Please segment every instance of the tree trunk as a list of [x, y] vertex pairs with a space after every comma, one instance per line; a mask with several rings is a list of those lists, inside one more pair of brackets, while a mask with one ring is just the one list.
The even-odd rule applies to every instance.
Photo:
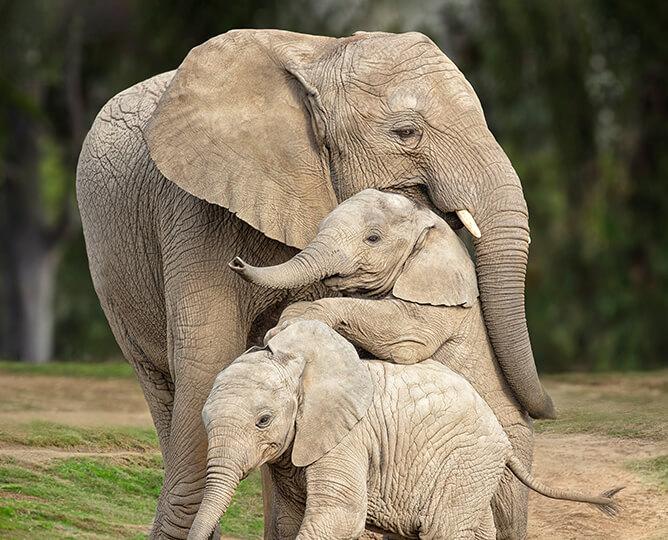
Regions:
[[[53, 300], [60, 248], [70, 231], [69, 201], [65, 201], [56, 218], [48, 220], [49, 209], [43, 197], [39, 164], [42, 157], [38, 141], [46, 133], [41, 119], [31, 108], [11, 103], [3, 112], [8, 135], [2, 150], [4, 166], [0, 180], [0, 197], [2, 217], [0, 221], [0, 233], [4, 242], [2, 271], [6, 275], [4, 296], [7, 302], [4, 315], [5, 341], [0, 347], [3, 352], [24, 361], [38, 363], [49, 362], [53, 353], [53, 337], [55, 318]], [[24, 94], [34, 105], [41, 105], [44, 99], [44, 90], [39, 81], [28, 81], [22, 88]]]
[[32, 231], [27, 231], [18, 235], [14, 252], [15, 282], [16, 292], [12, 296], [17, 299], [16, 312], [17, 321], [16, 334], [17, 358], [29, 362], [39, 364], [48, 362], [52, 358], [55, 316], [54, 303], [55, 282], [60, 251]]

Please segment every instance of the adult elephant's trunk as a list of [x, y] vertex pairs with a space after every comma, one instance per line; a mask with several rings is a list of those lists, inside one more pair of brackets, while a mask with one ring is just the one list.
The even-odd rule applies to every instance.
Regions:
[[539, 380], [532, 351], [525, 314], [525, 279], [528, 260], [529, 235], [528, 212], [519, 179], [504, 154], [504, 160], [494, 168], [490, 191], [481, 195], [476, 218], [481, 234], [480, 238], [474, 240], [480, 295], [487, 330], [498, 361], [509, 385], [519, 402], [533, 418], [554, 418], [556, 414], [552, 401]]
[[208, 540], [211, 534], [229, 505], [242, 476], [241, 471], [229, 464], [229, 460], [218, 457], [211, 457], [211, 451], [208, 462], [206, 484], [202, 501], [188, 536], [188, 540]]
[[316, 239], [291, 259], [279, 265], [264, 267], [256, 267], [248, 264], [237, 257], [229, 263], [230, 268], [239, 274], [246, 280], [252, 283], [266, 287], [282, 289], [302, 287], [316, 282], [336, 273], [337, 261], [337, 254]]
[[[438, 182], [430, 192], [433, 202], [442, 210], [468, 210], [473, 213], [473, 218], [466, 212], [457, 212], [465, 218], [467, 228], [473, 232], [476, 255], [476, 264], [481, 302], [487, 329], [498, 362], [511, 389], [522, 407], [534, 418], [554, 418], [556, 413], [551, 399], [540, 383], [536, 369], [525, 316], [525, 281], [529, 241], [528, 212], [520, 181], [508, 158], [485, 127], [485, 137], [476, 132], [478, 141], [467, 168], [457, 172], [459, 176], [469, 178], [468, 183], [460, 200], [469, 202], [453, 203]], [[470, 185], [476, 185], [475, 199], [469, 199]], [[470, 177], [471, 171], [476, 171], [474, 182]], [[457, 204], [463, 204], [469, 208], [457, 208]]]

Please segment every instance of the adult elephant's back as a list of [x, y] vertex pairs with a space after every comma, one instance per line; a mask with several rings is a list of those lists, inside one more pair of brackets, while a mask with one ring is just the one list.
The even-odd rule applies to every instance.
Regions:
[[279, 262], [292, 256], [295, 250], [266, 237], [223, 208], [189, 194], [164, 177], [158, 170], [150, 156], [145, 137], [146, 127], [174, 72], [168, 72], [144, 81], [115, 96], [101, 109], [82, 147], [77, 174], [77, 194], [93, 283], [115, 337], [126, 359], [132, 364], [153, 417], [164, 458], [165, 478], [153, 527], [153, 536], [184, 538], [200, 503], [206, 468], [206, 438], [201, 420], [201, 410], [216, 374], [247, 347], [253, 324], [272, 324], [269, 308], [287, 296], [286, 292], [261, 291], [249, 286], [227, 268], [227, 262], [243, 252], [250, 260]]
[[117, 341], [125, 357], [130, 359], [140, 356], [160, 364], [155, 368], [167, 369], [165, 304], [158, 210], [162, 203], [158, 195], [176, 191], [175, 187], [161, 175], [150, 158], [144, 136], [144, 130], [160, 98], [173, 76], [173, 71], [158, 75], [135, 85], [110, 99], [98, 114], [83, 144], [77, 171], [77, 195], [93, 284]]

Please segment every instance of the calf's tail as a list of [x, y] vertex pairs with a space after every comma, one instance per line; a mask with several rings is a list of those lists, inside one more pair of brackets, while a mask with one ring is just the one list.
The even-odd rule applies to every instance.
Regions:
[[597, 496], [586, 495], [579, 492], [553, 488], [542, 483], [535, 479], [516, 456], [512, 456], [507, 463], [508, 467], [521, 482], [529, 488], [549, 498], [588, 503], [610, 517], [616, 516], [619, 511], [619, 507], [618, 502], [612, 497], [624, 488], [622, 487], [616, 487], [606, 491]]

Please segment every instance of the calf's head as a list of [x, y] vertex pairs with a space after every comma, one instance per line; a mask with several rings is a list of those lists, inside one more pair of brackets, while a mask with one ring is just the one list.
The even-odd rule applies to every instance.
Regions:
[[351, 197], [338, 206], [321, 222], [315, 239], [289, 261], [276, 266], [260, 268], [252, 266], [237, 258], [230, 263], [231, 268], [247, 280], [257, 284], [275, 288], [292, 288], [319, 281], [347, 295], [378, 297], [391, 293], [398, 298], [424, 304], [470, 306], [478, 296], [475, 267], [464, 245], [447, 223], [426, 207], [421, 207], [404, 196], [368, 189]]
[[239, 481], [254, 469], [265, 463], [271, 463], [290, 450], [293, 465], [300, 467], [309, 465], [320, 458], [342, 441], [365, 414], [371, 403], [373, 392], [370, 374], [352, 345], [324, 324], [314, 321], [304, 321], [292, 325], [271, 339], [265, 348], [253, 348], [238, 358], [218, 375], [203, 410], [203, 418], [209, 442], [206, 485], [203, 499], [189, 537], [207, 539], [228, 506]]

